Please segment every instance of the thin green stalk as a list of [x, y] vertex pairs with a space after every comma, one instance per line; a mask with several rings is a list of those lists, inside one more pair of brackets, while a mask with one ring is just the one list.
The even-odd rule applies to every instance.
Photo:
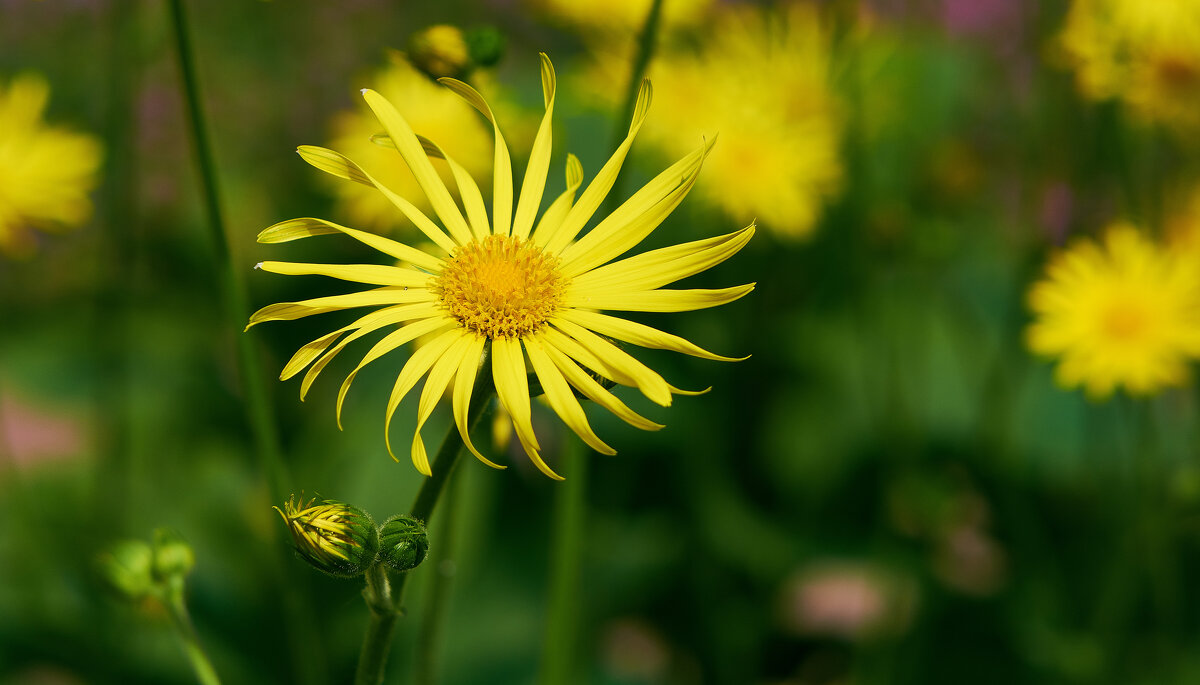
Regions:
[[198, 681], [202, 685], [220, 685], [220, 680], [214, 667], [200, 645], [196, 631], [191, 621], [181, 591], [168, 598], [167, 606], [170, 617]]
[[[251, 338], [241, 334], [249, 313], [248, 298], [242, 271], [234, 263], [222, 212], [218, 182], [201, 99], [187, 16], [183, 0], [170, 0], [168, 7], [171, 18], [182, 88], [204, 205], [215, 251], [215, 265], [220, 274], [225, 314], [230, 330], [234, 333], [239, 370], [245, 394], [244, 401], [260, 468], [269, 488], [272, 501], [282, 502], [290, 491], [290, 479], [282, 459], [279, 438], [262, 370]], [[292, 655], [296, 660], [295, 673], [301, 682], [311, 685], [326, 682], [327, 666], [316, 633], [316, 621], [306, 595], [290, 582], [280, 582], [286, 630]], [[284, 555], [281, 548], [271, 557], [273, 573], [278, 580], [286, 576]]]
[[[371, 615], [368, 622], [355, 679], [355, 685], [378, 685], [382, 683], [396, 618], [403, 612], [403, 596], [409, 572], [399, 573], [390, 583], [385, 568], [379, 563], [367, 572], [367, 587], [364, 593]], [[456, 426], [452, 422], [431, 466], [432, 475], [424, 480], [408, 514], [428, 525], [441, 495], [462, 454], [463, 442]], [[468, 430], [472, 430], [493, 398], [494, 392], [489, 365], [485, 365], [477, 376], [468, 417]]]
[[563, 444], [561, 470], [565, 480], [556, 491], [552, 518], [553, 522], [548, 607], [539, 682], [545, 685], [578, 682], [576, 677], [580, 624], [581, 577], [584, 531], [586, 520], [587, 461], [584, 446], [574, 435], [568, 435]]
[[[636, 105], [637, 95], [653, 54], [662, 12], [663, 0], [654, 0], [651, 6], [639, 37], [637, 49], [632, 65], [631, 74], [625, 96], [623, 108], [615, 130], [613, 143], [609, 149], [617, 149], [627, 134], [626, 127], [632, 116]], [[619, 173], [608, 196], [606, 204], [606, 213], [611, 212], [621, 200], [624, 173]]]
[[421, 628], [418, 633], [414, 669], [414, 685], [431, 685], [436, 682], [438, 644], [440, 640], [441, 628], [446, 614], [453, 574], [450, 565], [456, 540], [455, 531], [459, 517], [457, 503], [462, 486], [462, 478], [460, 474], [448, 484], [445, 497], [446, 503], [445, 513], [438, 525], [437, 543], [429, 560], [431, 566], [432, 576], [423, 613]]

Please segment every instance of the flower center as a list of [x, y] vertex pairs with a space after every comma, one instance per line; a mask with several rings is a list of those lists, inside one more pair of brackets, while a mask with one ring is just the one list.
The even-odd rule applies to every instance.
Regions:
[[438, 277], [434, 287], [450, 314], [465, 327], [490, 338], [517, 338], [536, 331], [558, 309], [567, 280], [557, 269], [558, 260], [531, 243], [512, 237], [492, 235], [481, 242], [474, 242], [459, 248]]
[[1126, 302], [1113, 304], [1105, 313], [1102, 324], [1105, 331], [1112, 339], [1124, 342], [1134, 341], [1143, 337], [1150, 322], [1144, 307], [1140, 306], [1135, 302]]

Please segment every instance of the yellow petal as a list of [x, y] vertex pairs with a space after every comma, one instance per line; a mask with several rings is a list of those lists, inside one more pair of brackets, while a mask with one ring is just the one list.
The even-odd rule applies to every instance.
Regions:
[[322, 370], [348, 345], [358, 339], [384, 326], [402, 322], [420, 319], [441, 319], [443, 313], [437, 305], [431, 304], [410, 305], [414, 309], [404, 312], [399, 312], [394, 316], [382, 318], [380, 325], [361, 329], [353, 333], [342, 340], [335, 346], [320, 357], [306, 373], [302, 381], [300, 392], [301, 401], [305, 399], [309, 390]]
[[602, 292], [593, 290], [591, 295], [583, 296], [571, 291], [566, 294], [564, 302], [565, 307], [628, 311], [669, 312], [689, 311], [719, 306], [737, 300], [753, 290], [755, 283], [727, 288], [713, 289], [666, 290]]
[[572, 280], [571, 290], [581, 293], [596, 291], [627, 290], [652, 290], [704, 271], [730, 258], [746, 245], [756, 230], [753, 224], [741, 230], [721, 236], [658, 249], [643, 253], [593, 269]]
[[555, 232], [550, 236], [545, 249], [552, 253], [559, 253], [576, 237], [606, 198], [616, 179], [632, 144], [647, 114], [652, 97], [652, 90], [649, 80], [643, 80], [639, 90], [631, 123], [626, 137], [586, 189]]
[[432, 272], [439, 272], [444, 264], [442, 260], [410, 246], [378, 235], [342, 226], [325, 220], [313, 218], [298, 218], [277, 223], [262, 231], [257, 238], [258, 243], [270, 244], [287, 242], [315, 235], [342, 233], [348, 235], [373, 248], [398, 260], [405, 261]]
[[427, 452], [420, 434], [421, 429], [432, 413], [438, 401], [463, 361], [476, 336], [463, 331], [460, 337], [453, 339], [451, 344], [433, 365], [426, 380], [419, 399], [412, 449], [412, 460], [418, 471], [428, 476], [432, 475]]
[[435, 305], [420, 303], [415, 305], [398, 305], [374, 311], [335, 331], [307, 344], [299, 349], [285, 366], [280, 375], [280, 380], [287, 380], [296, 374], [324, 352], [327, 347], [337, 338], [349, 331], [359, 330], [355, 337], [359, 337], [385, 326], [420, 318], [425, 318], [439, 313]]
[[669, 350], [715, 361], [740, 361], [749, 357], [739, 358], [726, 357], [709, 352], [682, 338], [642, 324], [595, 312], [575, 310], [561, 311], [558, 316], [565, 320], [571, 321], [605, 336], [648, 348]]
[[542, 346], [535, 337], [527, 337], [523, 342], [531, 364], [552, 408], [568, 427], [573, 431], [589, 446], [596, 451], [608, 455], [616, 454], [615, 450], [601, 440], [590, 427], [585, 412], [575, 397], [563, 375], [547, 355]]
[[527, 239], [533, 226], [534, 219], [540, 207], [548, 172], [552, 147], [552, 122], [556, 85], [554, 67], [545, 53], [540, 53], [541, 67], [541, 75], [545, 106], [545, 112], [534, 141], [522, 184], [512, 228], [512, 235], [523, 240]]
[[[397, 348], [421, 336], [435, 332], [445, 327], [458, 324], [450, 318], [433, 318], [406, 325], [382, 338], [368, 352], [352, 372], [347, 376], [339, 390], [336, 408], [336, 413], [339, 430], [341, 428], [340, 415], [344, 399], [353, 380], [359, 371], [368, 364]], [[319, 364], [323, 367], [324, 357], [310, 369], [309, 373], [319, 372]]]
[[498, 397], [511, 418], [515, 429], [524, 444], [529, 444], [536, 450], [540, 449], [532, 427], [530, 401], [527, 376], [520, 342], [516, 339], [498, 338], [492, 341], [492, 358], [493, 376]]
[[562, 273], [572, 278], [616, 258], [636, 245], [653, 231], [682, 201], [694, 185], [704, 160], [712, 147], [714, 141], [706, 143], [655, 177], [580, 240], [562, 251]]
[[265, 261], [256, 265], [264, 271], [286, 275], [321, 275], [348, 281], [370, 284], [416, 288], [425, 288], [432, 278], [429, 273], [401, 267], [383, 265], [363, 264], [344, 265], [338, 264], [320, 264]]
[[452, 399], [454, 420], [465, 445], [477, 459], [494, 468], [503, 469], [507, 467], [495, 463], [484, 457], [474, 445], [470, 437], [469, 410], [474, 383], [477, 375], [486, 340], [483, 336], [476, 335], [471, 338], [472, 346], [463, 356], [457, 374]]
[[335, 151], [314, 146], [301, 146], [298, 150], [305, 160], [316, 167], [341, 178], [367, 183], [377, 189], [413, 223], [423, 234], [448, 253], [454, 251], [455, 243], [443, 230], [434, 223], [418, 208], [409, 201], [396, 193], [368, 174], [346, 157]]
[[[417, 349], [402, 368], [396, 380], [388, 402], [385, 421], [385, 441], [389, 454], [394, 460], [398, 461], [390, 445], [390, 423], [398, 406], [405, 396], [457, 340], [461, 339], [465, 334], [463, 329], [456, 327], [442, 333]], [[428, 463], [422, 473], [429, 475]], [[414, 454], [414, 461], [418, 456]]]
[[543, 345], [543, 349], [571, 385], [577, 389], [585, 396], [624, 421], [637, 428], [645, 430], [659, 430], [665, 426], [649, 420], [636, 413], [602, 386], [576, 363], [547, 340], [545, 335], [540, 333], [536, 336]]
[[484, 240], [491, 232], [486, 207], [479, 189], [473, 178], [468, 171], [447, 155], [436, 143], [418, 135], [418, 138], [427, 154], [432, 157], [445, 160], [450, 167], [460, 193], [474, 237], [479, 241]]
[[436, 295], [422, 288], [384, 287], [365, 291], [334, 296], [329, 296], [294, 302], [277, 303], [263, 307], [252, 315], [246, 328], [266, 321], [293, 320], [313, 315], [357, 307], [428, 302], [436, 300]]
[[602, 361], [633, 380], [637, 387], [652, 401], [663, 406], [669, 406], [672, 401], [670, 387], [660, 375], [615, 346], [592, 332], [572, 322], [559, 318], [555, 318], [550, 321], [554, 326], [571, 336]]
[[557, 197], [543, 215], [534, 231], [532, 240], [535, 245], [545, 248], [547, 242], [558, 228], [569, 211], [574, 200], [576, 192], [582, 183], [583, 175], [582, 167], [577, 157], [569, 152], [566, 165], [566, 190]]
[[463, 82], [453, 78], [443, 77], [439, 81], [484, 115], [493, 126], [495, 139], [495, 145], [493, 179], [493, 212], [494, 234], [505, 236], [510, 234], [513, 208], [513, 184], [511, 160], [508, 149], [492, 111], [486, 101], [474, 88]]
[[470, 229], [445, 185], [432, 165], [408, 123], [388, 100], [371, 89], [363, 89], [363, 97], [389, 135], [414, 177], [452, 237], [461, 245], [472, 241]]

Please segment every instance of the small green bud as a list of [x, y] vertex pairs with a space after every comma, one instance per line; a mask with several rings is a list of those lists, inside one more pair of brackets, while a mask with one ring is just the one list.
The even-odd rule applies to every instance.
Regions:
[[497, 64], [503, 56], [506, 44], [505, 35], [499, 30], [489, 25], [468, 30], [464, 35], [471, 60], [476, 67], [488, 67]]
[[282, 516], [292, 535], [296, 551], [300, 557], [319, 570], [333, 576], [351, 578], [362, 575], [375, 561], [379, 547], [378, 531], [372, 518], [363, 510], [342, 502], [326, 499], [316, 503], [315, 498], [298, 503], [291, 497], [282, 510], [275, 508]]
[[96, 567], [100, 576], [110, 588], [125, 599], [136, 601], [146, 598], [154, 592], [155, 586], [152, 571], [154, 560], [154, 554], [149, 544], [140, 540], [124, 540], [114, 544], [97, 558]]
[[380, 561], [397, 571], [408, 571], [419, 565], [428, 553], [428, 538], [425, 526], [422, 522], [408, 515], [397, 515], [388, 519], [383, 525], [380, 531]]
[[153, 566], [154, 575], [160, 580], [173, 579], [181, 579], [190, 573], [195, 564], [195, 554], [191, 547], [185, 542], [180, 534], [172, 530], [160, 528], [154, 531], [154, 540], [153, 549], [154, 553]]

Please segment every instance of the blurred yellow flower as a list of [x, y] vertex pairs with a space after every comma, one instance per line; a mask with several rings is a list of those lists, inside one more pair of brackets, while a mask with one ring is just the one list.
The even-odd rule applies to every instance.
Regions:
[[[680, 391], [609, 340], [730, 362], [677, 336], [600, 311], [678, 312], [712, 307], [734, 301], [753, 290], [753, 284], [717, 289], [662, 289], [666, 285], [704, 271], [736, 254], [754, 234], [753, 225], [728, 234], [650, 251], [615, 261], [654, 231], [691, 190], [712, 143], [700, 145], [655, 178], [585, 234], [578, 237], [607, 196], [649, 109], [650, 82], [643, 83], [627, 136], [582, 194], [583, 170], [574, 155], [567, 156], [566, 189], [538, 218], [550, 162], [556, 77], [549, 59], [541, 56], [545, 114], [534, 141], [520, 191], [515, 199], [510, 155], [491, 108], [479, 93], [461, 81], [445, 78], [441, 82], [481, 112], [495, 127], [492, 221], [478, 187], [466, 170], [432, 142], [418, 139], [408, 122], [381, 93], [367, 89], [363, 96], [441, 220], [440, 226], [377, 178], [334, 150], [304, 146], [299, 151], [307, 162], [335, 176], [375, 188], [449, 257], [439, 257], [378, 235], [307, 217], [274, 225], [259, 235], [259, 242], [274, 243], [330, 233], [344, 233], [407, 265], [334, 265], [263, 262], [259, 269], [289, 275], [322, 275], [377, 287], [359, 292], [267, 306], [251, 316], [250, 325], [360, 307], [382, 307], [299, 349], [280, 375], [286, 380], [309, 366], [301, 387], [302, 398], [318, 374], [347, 344], [367, 334], [399, 325], [373, 346], [342, 384], [337, 403], [338, 418], [349, 384], [365, 365], [427, 333], [438, 334], [409, 357], [397, 379], [386, 409], [385, 438], [391, 453], [388, 427], [400, 401], [425, 376], [410, 457], [419, 471], [429, 476], [431, 469], [420, 432], [447, 386], [452, 389], [453, 419], [469, 451], [498, 469], [472, 445], [468, 431], [468, 408], [481, 361], [490, 356], [492, 383], [528, 457], [547, 476], [559, 478], [542, 459], [532, 423], [528, 370], [533, 372], [552, 410], [593, 449], [609, 455], [616, 452], [593, 433], [575, 391], [634, 426], [651, 431], [662, 427], [632, 411], [592, 375], [638, 389], [652, 401], [666, 407]], [[464, 215], [433, 168], [429, 158], [446, 159], [462, 197]]]
[[[472, 176], [485, 180], [490, 177], [491, 165], [487, 161], [491, 148], [491, 140], [487, 128], [470, 106], [417, 70], [400, 54], [394, 52], [387, 66], [375, 74], [371, 81], [375, 90], [400, 107], [415, 131], [426, 138], [443, 141], [446, 152], [462, 162]], [[431, 208], [420, 193], [420, 186], [407, 167], [395, 159], [395, 151], [372, 143], [372, 137], [382, 131], [376, 119], [365, 106], [356, 110], [341, 112], [333, 119], [333, 135], [330, 145], [356, 159], [363, 169], [402, 196], [415, 198], [414, 203], [425, 213]], [[337, 211], [357, 225], [379, 232], [386, 232], [412, 225], [384, 196], [371, 188], [333, 181], [327, 185], [337, 199]], [[439, 160], [434, 162], [443, 181], [450, 181], [449, 168]]]
[[[579, 29], [604, 34], [613, 33], [631, 35], [641, 29], [647, 19], [653, 0], [612, 0], [602, 3], [573, 0], [527, 0], [532, 7]], [[715, 0], [672, 0], [664, 3], [662, 10], [662, 23], [669, 28], [699, 24]]]
[[1134, 395], [1152, 394], [1164, 387], [1184, 384], [1189, 376], [1188, 363], [1200, 354], [1200, 270], [1193, 261], [1180, 258], [1178, 253], [1160, 247], [1127, 224], [1110, 226], [1102, 245], [1088, 239], [1078, 241], [1054, 257], [1046, 267], [1046, 276], [1029, 290], [1029, 304], [1036, 318], [1026, 331], [1027, 344], [1034, 353], [1059, 359], [1055, 377], [1063, 387], [1083, 386], [1089, 397], [1106, 398], [1120, 385]]
[[13, 78], [6, 89], [0, 83], [0, 251], [15, 257], [29, 256], [37, 247], [31, 228], [54, 231], [78, 227], [90, 217], [92, 205], [88, 195], [96, 184], [98, 169], [102, 160], [101, 142], [93, 136], [46, 125], [42, 117], [50, 92], [48, 82], [38, 74], [25, 73]]
[[[779, 12], [766, 13], [750, 8], [724, 8], [714, 15], [709, 36], [700, 42], [700, 51], [678, 43], [662, 49], [649, 70], [656, 84], [656, 104], [664, 116], [646, 125], [645, 138], [670, 156], [679, 156], [703, 139], [721, 139], [696, 187], [706, 200], [740, 222], [757, 218], [764, 228], [786, 238], [803, 238], [812, 232], [824, 204], [840, 191], [843, 173], [839, 152], [843, 126], [840, 104], [830, 86], [830, 38], [814, 5], [795, 2]], [[614, 71], [592, 75], [611, 86], [594, 89], [600, 93], [618, 97], [625, 74]], [[601, 57], [600, 64], [620, 61]]]
[[1120, 98], [1138, 117], [1188, 131], [1200, 128], [1200, 4], [1192, 0], [1074, 0], [1058, 42], [1061, 55], [1075, 71], [1078, 86], [1086, 96], [1095, 99]]

